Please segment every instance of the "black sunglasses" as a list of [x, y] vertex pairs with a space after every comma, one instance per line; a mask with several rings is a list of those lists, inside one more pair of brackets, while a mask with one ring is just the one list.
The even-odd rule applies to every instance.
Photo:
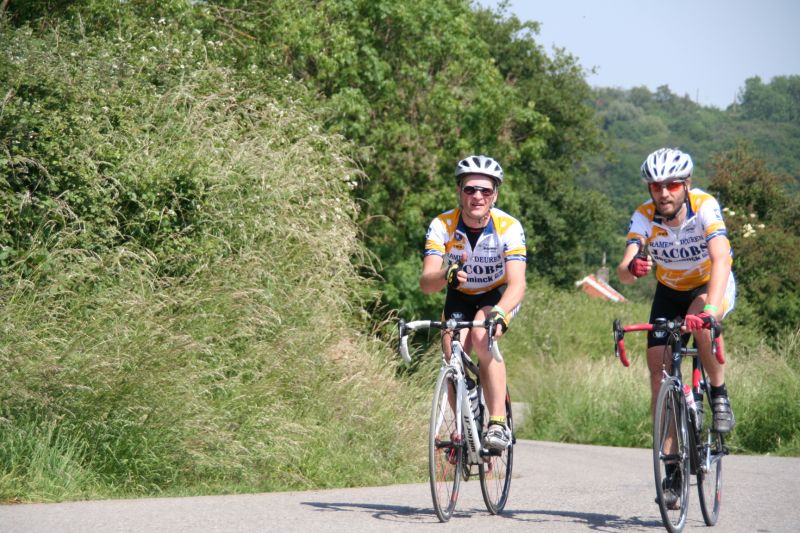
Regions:
[[471, 196], [478, 192], [484, 197], [488, 197], [495, 193], [494, 188], [489, 188], [478, 186], [466, 186], [461, 189], [466, 195]]

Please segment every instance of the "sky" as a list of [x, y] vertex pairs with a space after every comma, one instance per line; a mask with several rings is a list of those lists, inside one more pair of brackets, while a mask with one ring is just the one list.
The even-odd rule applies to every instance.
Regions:
[[[534, 38], [550, 56], [554, 47], [562, 48], [575, 57], [587, 72], [595, 67], [596, 74], [587, 74], [586, 79], [590, 86], [628, 88], [644, 86], [653, 91], [666, 84], [675, 95], [689, 97], [699, 104], [724, 109], [735, 101], [747, 78], [758, 76], [766, 84], [775, 76], [800, 75], [800, 1], [794, 0], [511, 0], [508, 13], [524, 21], [540, 22], [540, 33]], [[478, 0], [481, 5], [495, 8], [500, 0]]]

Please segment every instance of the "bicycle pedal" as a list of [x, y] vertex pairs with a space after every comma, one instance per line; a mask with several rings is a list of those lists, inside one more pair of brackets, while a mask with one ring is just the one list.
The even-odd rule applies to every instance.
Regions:
[[479, 455], [481, 457], [498, 457], [502, 455], [502, 453], [506, 450], [491, 449], [485, 448], [481, 448]]

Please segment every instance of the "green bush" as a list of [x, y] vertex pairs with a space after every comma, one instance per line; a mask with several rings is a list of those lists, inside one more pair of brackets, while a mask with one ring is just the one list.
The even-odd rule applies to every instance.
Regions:
[[26, 234], [16, 210], [7, 206], [4, 245], [9, 249], [0, 287], [4, 316], [0, 343], [0, 500], [49, 500], [152, 494], [192, 494], [378, 484], [419, 479], [424, 446], [417, 385], [395, 380], [396, 357], [382, 343], [371, 339], [365, 304], [374, 299], [375, 287], [358, 273], [369, 268], [369, 255], [357, 237], [358, 208], [349, 193], [361, 175], [348, 155], [353, 148], [337, 136], [325, 134], [303, 103], [307, 97], [298, 84], [283, 82], [267, 97], [260, 72], [241, 74], [205, 58], [210, 44], [173, 20], [154, 20], [140, 27], [122, 19], [113, 36], [82, 36], [77, 22], [33, 35], [28, 26], [0, 33], [5, 68], [14, 74], [3, 121], [22, 122], [45, 111], [29, 87], [51, 88], [53, 119], [3, 131], [5, 199], [39, 198], [34, 206], [51, 201], [58, 207], [28, 211], [36, 231]]

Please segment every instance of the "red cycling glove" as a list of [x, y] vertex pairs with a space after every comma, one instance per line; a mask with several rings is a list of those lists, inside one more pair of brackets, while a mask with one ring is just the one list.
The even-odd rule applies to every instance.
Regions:
[[705, 324], [710, 322], [711, 315], [705, 312], [702, 312], [696, 315], [687, 314], [684, 319], [684, 324], [685, 328], [689, 331], [698, 331], [705, 328]]
[[651, 269], [646, 256], [644, 258], [637, 256], [635, 256], [628, 265], [628, 269], [631, 274], [638, 278], [640, 278], [648, 274]]

